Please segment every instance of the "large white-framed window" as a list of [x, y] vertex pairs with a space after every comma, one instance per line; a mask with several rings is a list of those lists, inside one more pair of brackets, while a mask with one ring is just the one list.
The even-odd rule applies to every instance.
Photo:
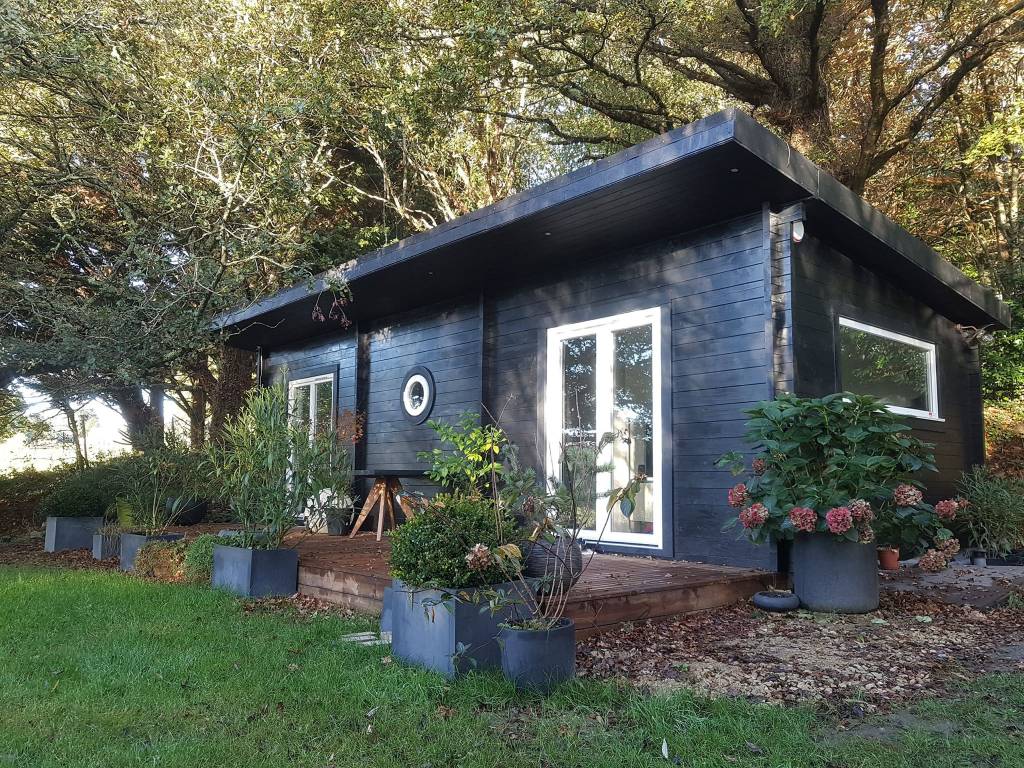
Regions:
[[288, 382], [288, 395], [289, 413], [291, 418], [308, 430], [310, 435], [319, 434], [333, 429], [334, 404], [334, 374], [326, 374], [293, 380]]
[[846, 318], [839, 317], [838, 352], [841, 389], [859, 394], [871, 395], [885, 402], [892, 412], [926, 419], [939, 420], [938, 384], [936, 346], [932, 343]]
[[[547, 361], [545, 407], [547, 476], [558, 478], [563, 473], [559, 461], [563, 444], [581, 441], [597, 442], [605, 433], [613, 433], [616, 439], [604, 449], [598, 463], [611, 469], [598, 473], [593, 501], [584, 535], [593, 540], [659, 548], [663, 545], [662, 482], [661, 309], [657, 307], [548, 329], [547, 334]], [[612, 489], [624, 486], [639, 472], [648, 478], [638, 493], [632, 510], [619, 504], [607, 511], [607, 495]]]

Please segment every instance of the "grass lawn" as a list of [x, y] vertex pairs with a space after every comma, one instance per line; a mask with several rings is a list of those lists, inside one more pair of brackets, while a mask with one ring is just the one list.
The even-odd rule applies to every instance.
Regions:
[[[964, 690], [956, 700], [922, 702], [913, 709], [915, 727], [888, 741], [837, 736], [834, 722], [807, 709], [784, 709], [686, 695], [648, 696], [609, 684], [578, 681], [547, 699], [517, 695], [498, 675], [472, 675], [454, 684], [428, 673], [384, 662], [388, 650], [339, 643], [338, 636], [368, 627], [366, 622], [245, 612], [238, 601], [207, 589], [146, 582], [110, 572], [0, 568], [0, 766], [104, 766], [400, 766], [404, 768], [462, 766], [745, 766], [1024, 766], [1024, 676], [989, 677]], [[672, 761], [661, 757], [662, 740], [667, 740]]]

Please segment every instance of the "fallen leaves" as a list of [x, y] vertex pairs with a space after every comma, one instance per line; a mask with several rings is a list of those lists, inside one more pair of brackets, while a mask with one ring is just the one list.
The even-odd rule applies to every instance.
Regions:
[[986, 669], [996, 651], [1024, 637], [1024, 612], [1003, 608], [985, 614], [969, 607], [945, 605], [908, 594], [883, 594], [880, 611], [862, 616], [836, 616], [807, 613], [765, 614], [744, 603], [709, 612], [626, 626], [581, 642], [576, 665], [582, 676], [621, 679], [641, 687], [660, 688], [695, 687], [708, 693], [779, 704], [815, 702], [850, 715], [910, 699], [929, 691], [940, 691], [965, 674]]

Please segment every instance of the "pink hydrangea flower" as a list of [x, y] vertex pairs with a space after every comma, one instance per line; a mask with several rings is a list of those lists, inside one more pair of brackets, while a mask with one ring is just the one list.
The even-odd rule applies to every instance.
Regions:
[[864, 523], [870, 523], [874, 518], [874, 512], [870, 503], [862, 499], [854, 499], [847, 504], [854, 521], [859, 524]]
[[934, 549], [930, 549], [919, 559], [919, 565], [921, 569], [929, 572], [938, 572], [944, 570], [949, 563], [949, 559], [944, 552]]
[[869, 526], [866, 525], [859, 529], [859, 543], [866, 544], [874, 542], [875, 538], [875, 531]]
[[830, 532], [837, 534], [843, 534], [850, 530], [853, 526], [853, 516], [851, 510], [847, 507], [837, 507], [829, 510], [826, 514], [826, 523]]
[[768, 516], [768, 510], [762, 503], [756, 503], [740, 511], [738, 516], [740, 521], [744, 528], [750, 529], [758, 527], [764, 524]]
[[744, 483], [739, 483], [728, 491], [728, 504], [732, 507], [737, 508], [741, 508], [745, 506], [749, 498], [747, 488]]
[[793, 507], [789, 513], [789, 517], [796, 529], [803, 532], [815, 532], [818, 518], [816, 511], [812, 509], [804, 507]]
[[755, 458], [752, 462], [752, 468], [753, 472], [757, 475], [763, 475], [767, 468], [767, 463], [765, 459], [761, 458]]
[[958, 502], [953, 499], [947, 499], [935, 503], [935, 512], [942, 520], [949, 521], [954, 520], [960, 507]]
[[907, 484], [901, 484], [894, 489], [893, 498], [894, 503], [899, 507], [912, 507], [916, 506], [922, 502], [923, 498], [921, 491], [915, 487]]

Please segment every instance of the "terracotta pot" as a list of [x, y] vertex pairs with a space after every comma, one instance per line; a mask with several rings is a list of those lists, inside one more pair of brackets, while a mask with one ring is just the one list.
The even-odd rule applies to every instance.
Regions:
[[895, 548], [878, 548], [878, 555], [879, 563], [882, 570], [891, 571], [895, 571], [899, 569], [899, 550]]

